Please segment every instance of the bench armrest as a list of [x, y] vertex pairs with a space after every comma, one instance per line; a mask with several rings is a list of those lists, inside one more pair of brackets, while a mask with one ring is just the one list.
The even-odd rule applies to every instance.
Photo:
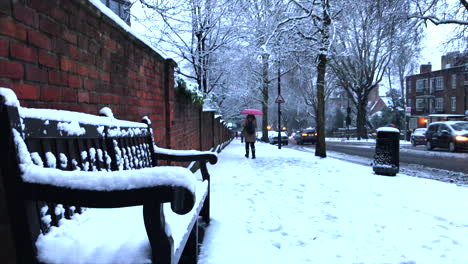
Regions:
[[197, 161], [207, 161], [212, 164], [216, 164], [218, 159], [216, 153], [209, 151], [185, 150], [177, 150], [161, 148], [154, 146], [154, 154], [156, 159], [159, 160], [176, 161], [183, 162], [188, 161], [186, 162]]

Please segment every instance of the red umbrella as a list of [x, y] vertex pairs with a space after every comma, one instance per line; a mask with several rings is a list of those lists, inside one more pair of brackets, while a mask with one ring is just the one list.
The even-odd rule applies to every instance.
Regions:
[[241, 111], [241, 114], [259, 115], [263, 115], [263, 112], [259, 110], [255, 109], [245, 109]]

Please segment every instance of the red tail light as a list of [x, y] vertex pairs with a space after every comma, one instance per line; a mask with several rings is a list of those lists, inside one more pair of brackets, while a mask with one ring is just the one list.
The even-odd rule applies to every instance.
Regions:
[[313, 134], [316, 136], [318, 136], [318, 133]]

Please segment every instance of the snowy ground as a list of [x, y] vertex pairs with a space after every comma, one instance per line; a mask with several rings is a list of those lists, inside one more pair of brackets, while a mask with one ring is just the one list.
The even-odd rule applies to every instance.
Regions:
[[281, 150], [268, 144], [257, 143], [257, 160], [243, 158], [243, 146], [236, 140], [220, 154], [220, 163], [210, 168], [212, 176], [212, 223], [208, 230], [201, 254], [201, 264], [230, 263], [468, 263], [468, 255], [464, 254], [468, 247], [468, 213], [462, 211], [468, 204], [468, 191], [464, 187], [398, 174], [395, 178], [374, 175], [370, 166], [357, 165], [329, 158], [322, 160], [311, 154], [285, 148]]
[[[468, 205], [468, 188], [446, 183], [399, 174], [395, 177], [375, 176], [370, 166], [358, 165], [332, 158], [320, 159], [309, 153], [287, 148], [279, 149], [269, 144], [257, 143], [257, 160], [244, 158], [244, 147], [239, 140], [234, 140], [219, 156], [219, 163], [209, 167], [212, 180], [211, 212], [212, 221], [207, 231], [200, 255], [200, 264], [258, 263], [324, 264], [377, 263], [394, 263], [453, 264], [468, 263], [468, 214], [464, 210]], [[74, 221], [69, 221], [40, 240], [40, 252], [48, 252], [48, 259], [55, 259], [55, 263], [147, 263], [148, 244], [141, 216], [141, 206], [122, 209], [90, 209]], [[67, 253], [66, 247], [77, 251], [78, 256]], [[79, 243], [80, 238], [93, 243]]]

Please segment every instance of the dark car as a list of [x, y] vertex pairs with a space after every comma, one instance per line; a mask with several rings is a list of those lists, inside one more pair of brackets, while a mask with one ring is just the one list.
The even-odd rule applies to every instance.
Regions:
[[294, 138], [296, 142], [296, 144], [301, 145], [305, 144], [303, 143], [308, 143], [315, 144], [317, 140], [317, 134], [318, 136], [316, 129], [304, 129], [304, 130], [297, 132]]
[[444, 148], [448, 148], [450, 152], [461, 151], [468, 151], [468, 121], [446, 121], [442, 122], [435, 122], [430, 124], [426, 132], [426, 147], [428, 151], [436, 147]]
[[414, 130], [412, 134], [411, 133], [410, 141], [413, 146], [421, 145], [425, 145], [426, 143], [426, 139], [425, 134], [427, 130], [427, 128], [418, 128]]

